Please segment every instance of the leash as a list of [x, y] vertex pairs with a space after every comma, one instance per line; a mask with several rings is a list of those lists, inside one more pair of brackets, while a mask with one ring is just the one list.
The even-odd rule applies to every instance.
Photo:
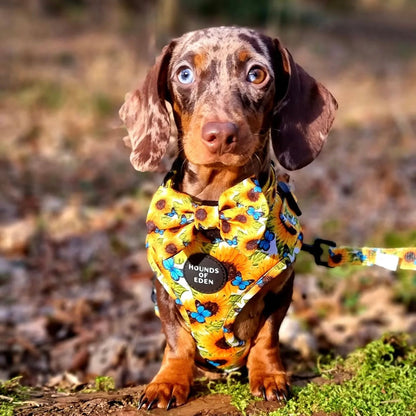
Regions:
[[[332, 268], [348, 264], [352, 265], [369, 266], [377, 265], [391, 271], [395, 271], [399, 268], [403, 270], [416, 270], [416, 247], [398, 248], [373, 248], [367, 247], [357, 248], [345, 246], [337, 247], [335, 241], [320, 238], [316, 238], [312, 244], [302, 243], [301, 250], [313, 255], [316, 265]], [[283, 181], [278, 183], [282, 198], [286, 198], [289, 205], [298, 217], [302, 213], [295, 198], [291, 192], [290, 187]], [[327, 248], [327, 260], [323, 259], [325, 245]]]
[[[303, 242], [301, 250], [307, 252], [313, 256], [316, 264], [325, 267], [332, 268], [348, 264], [353, 265], [368, 266], [372, 266], [376, 265], [395, 272], [399, 268], [403, 270], [416, 270], [416, 247], [400, 248], [373, 248], [367, 247], [357, 248], [345, 246], [337, 247], [335, 242], [326, 239], [316, 238], [312, 244], [307, 244]], [[279, 188], [282, 198], [286, 199], [292, 210], [300, 217], [301, 211], [294, 196], [291, 192], [290, 188], [285, 182], [278, 182]], [[323, 246], [327, 246], [327, 259], [323, 261], [324, 250]]]
[[[343, 246], [337, 247], [334, 241], [318, 238], [311, 244], [303, 243], [301, 250], [307, 252], [313, 256], [316, 264], [325, 267], [332, 268], [348, 264], [352, 265], [371, 266], [376, 265], [395, 272], [398, 268], [404, 270], [416, 270], [416, 247], [398, 248], [374, 248], [366, 247], [358, 248]], [[323, 246], [327, 246], [327, 260], [322, 259], [325, 251]]]

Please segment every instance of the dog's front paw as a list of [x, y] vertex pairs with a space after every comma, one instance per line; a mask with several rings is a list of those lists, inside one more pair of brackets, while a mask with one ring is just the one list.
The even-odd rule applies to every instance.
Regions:
[[188, 383], [181, 384], [176, 382], [172, 383], [166, 382], [152, 382], [147, 387], [140, 399], [138, 409], [146, 408], [148, 411], [156, 407], [169, 409], [186, 403], [190, 390], [190, 384]]
[[286, 373], [282, 371], [271, 373], [257, 371], [253, 371], [250, 375], [249, 380], [251, 393], [257, 397], [261, 397], [265, 400], [272, 401], [287, 402], [290, 396], [290, 388]]

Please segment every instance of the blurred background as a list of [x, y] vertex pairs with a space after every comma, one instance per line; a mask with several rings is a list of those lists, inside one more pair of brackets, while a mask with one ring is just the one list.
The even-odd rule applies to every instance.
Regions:
[[[147, 382], [158, 369], [164, 340], [150, 298], [152, 275], [146, 262], [144, 221], [149, 200], [163, 175], [136, 173], [129, 163], [129, 153], [120, 139], [126, 134], [117, 115], [126, 92], [138, 86], [162, 46], [171, 38], [189, 30], [214, 25], [248, 25], [280, 38], [299, 64], [331, 90], [340, 105], [336, 120], [323, 152], [313, 164], [291, 175], [302, 212], [306, 241], [318, 236], [335, 240], [340, 245], [392, 247], [416, 245], [416, 0], [240, 0], [2, 0], [0, 9], [0, 380], [22, 375], [24, 384], [79, 385], [98, 375], [113, 375], [118, 386]], [[345, 354], [388, 331], [403, 331], [416, 336], [416, 273], [390, 272], [377, 268], [347, 267], [331, 270], [316, 267], [305, 253], [298, 260], [294, 301], [281, 333], [286, 363], [295, 378], [313, 368], [317, 354]]]

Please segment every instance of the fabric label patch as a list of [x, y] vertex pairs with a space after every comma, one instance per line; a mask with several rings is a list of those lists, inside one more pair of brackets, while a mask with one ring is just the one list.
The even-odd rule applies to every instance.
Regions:
[[227, 272], [223, 264], [213, 257], [204, 253], [197, 253], [191, 255], [184, 264], [184, 268], [183, 270], [185, 279], [192, 288], [199, 292], [209, 294], [218, 292], [223, 288], [227, 281]]
[[399, 263], [399, 257], [395, 255], [388, 254], [378, 251], [376, 254], [374, 264], [384, 268], [392, 271], [396, 271]]

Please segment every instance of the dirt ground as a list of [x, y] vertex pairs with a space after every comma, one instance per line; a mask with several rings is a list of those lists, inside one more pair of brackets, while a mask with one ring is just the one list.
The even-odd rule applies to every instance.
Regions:
[[[168, 411], [161, 409], [154, 409], [150, 411], [142, 410], [137, 410], [137, 395], [140, 394], [141, 389], [137, 388], [123, 388], [114, 393], [104, 393], [74, 394], [72, 395], [55, 393], [44, 393], [41, 397], [34, 400], [36, 405], [29, 403], [18, 409], [17, 414], [21, 416], [34, 416], [53, 415], [57, 414], [67, 416], [89, 415], [94, 416], [108, 415], [121, 416], [148, 415], [161, 416], [167, 414], [174, 416], [239, 416], [243, 414], [232, 405], [229, 396], [217, 394], [213, 394], [191, 399], [188, 403], [180, 407], [172, 409]], [[268, 402], [257, 402], [249, 407], [246, 411], [247, 415], [257, 415], [261, 412], [269, 412], [277, 409], [280, 405], [276, 403]]]
[[[144, 74], [153, 51], [144, 17], [123, 14], [47, 16], [35, 9], [17, 7], [12, 1], [0, 6], [0, 268], [0, 381], [20, 375], [24, 385], [43, 386], [44, 390], [16, 414], [27, 415], [56, 414], [69, 415], [140, 414], [133, 408], [141, 388], [158, 371], [164, 342], [150, 297], [152, 281], [144, 250], [144, 221], [149, 199], [163, 175], [136, 174], [128, 163], [128, 150], [122, 146], [123, 129], [117, 115], [125, 93], [135, 87]], [[323, 16], [315, 25], [268, 29], [270, 33], [278, 33], [297, 61], [332, 91], [340, 106], [332, 133], [321, 155], [311, 166], [290, 174], [303, 214], [306, 241], [318, 236], [335, 240], [340, 245], [398, 246], [416, 245], [416, 39], [412, 14]], [[315, 267], [305, 255], [299, 257], [293, 304], [281, 332], [285, 362], [294, 379], [311, 376], [317, 354], [345, 354], [390, 330], [416, 334], [416, 283], [414, 273], [394, 273], [377, 268], [347, 268], [329, 271]], [[238, 414], [230, 408], [229, 398], [205, 396], [191, 402], [176, 415]], [[119, 390], [115, 393], [65, 394], [56, 391], [91, 382], [98, 375], [112, 376]]]

